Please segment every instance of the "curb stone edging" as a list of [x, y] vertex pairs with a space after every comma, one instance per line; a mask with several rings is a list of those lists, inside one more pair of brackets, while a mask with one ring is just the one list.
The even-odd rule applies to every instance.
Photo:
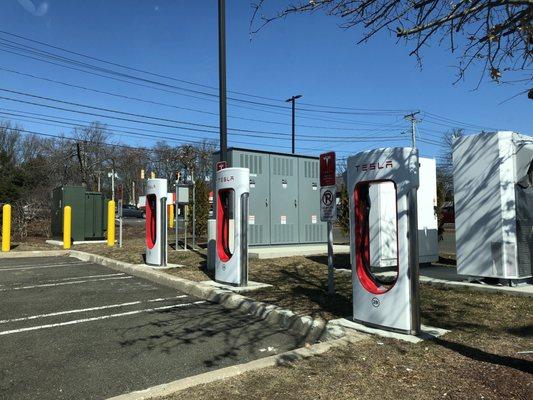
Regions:
[[327, 341], [342, 338], [345, 334], [345, 330], [341, 327], [332, 325], [321, 319], [314, 319], [309, 316], [301, 316], [289, 310], [273, 305], [262, 302], [256, 301], [251, 298], [225, 290], [220, 289], [165, 273], [156, 269], [151, 269], [93, 254], [70, 249], [68, 254], [83, 261], [89, 261], [101, 264], [110, 268], [152, 281], [159, 284], [177, 289], [189, 295], [219, 304], [228, 309], [235, 309], [267, 321], [304, 337], [307, 343], [314, 343], [320, 341]]
[[69, 250], [31, 250], [27, 251], [25, 250], [23, 251], [11, 251], [3, 253], [0, 253], [0, 259], [21, 258], [51, 257], [62, 256], [69, 256]]
[[340, 347], [363, 340], [367, 336], [348, 334], [345, 337], [315, 344], [307, 347], [303, 347], [280, 354], [254, 360], [247, 363], [231, 366], [185, 378], [141, 390], [112, 397], [107, 400], [145, 400], [161, 398], [192, 387], [238, 376], [244, 373], [275, 366], [285, 365], [318, 355], [322, 354], [335, 347]]

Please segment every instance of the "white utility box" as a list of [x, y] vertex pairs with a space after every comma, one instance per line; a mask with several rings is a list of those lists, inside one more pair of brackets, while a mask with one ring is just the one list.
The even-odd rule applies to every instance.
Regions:
[[[371, 184], [369, 188], [370, 201], [375, 206], [370, 209], [370, 219], [375, 222], [370, 226], [370, 248], [371, 266], [381, 268], [395, 266], [397, 262], [396, 236], [397, 224], [395, 210], [389, 206], [394, 203], [396, 194], [394, 187], [385, 185]], [[437, 203], [436, 168], [436, 163], [434, 159], [419, 157], [419, 187], [417, 191], [417, 209], [418, 231], [419, 263], [429, 263], [438, 261], [439, 257], [438, 240], [438, 222], [435, 208]]]
[[499, 278], [510, 282], [532, 277], [533, 234], [533, 137], [507, 131], [492, 133], [485, 133], [455, 138], [453, 148], [455, 222], [458, 274], [473, 277], [486, 277]]

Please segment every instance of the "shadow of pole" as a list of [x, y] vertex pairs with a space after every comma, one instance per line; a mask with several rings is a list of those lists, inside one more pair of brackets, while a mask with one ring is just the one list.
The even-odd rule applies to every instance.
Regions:
[[533, 362], [527, 360], [494, 354], [463, 344], [446, 340], [441, 338], [435, 338], [433, 341], [441, 346], [473, 360], [492, 364], [515, 369], [522, 372], [533, 374]]

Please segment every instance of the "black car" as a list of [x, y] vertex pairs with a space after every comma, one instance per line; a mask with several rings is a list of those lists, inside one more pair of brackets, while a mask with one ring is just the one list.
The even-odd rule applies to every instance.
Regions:
[[127, 204], [122, 206], [122, 213], [123, 217], [138, 218], [143, 218], [143, 220], [146, 216], [145, 211], [138, 208], [134, 205]]

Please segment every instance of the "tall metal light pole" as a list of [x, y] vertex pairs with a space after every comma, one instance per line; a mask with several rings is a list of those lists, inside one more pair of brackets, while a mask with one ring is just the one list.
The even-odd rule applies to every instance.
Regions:
[[218, 15], [219, 19], [218, 24], [219, 46], [219, 108], [220, 130], [220, 161], [227, 161], [227, 125], [226, 94], [226, 50], [225, 27], [225, 0], [218, 0]]
[[285, 101], [287, 102], [291, 102], [292, 104], [292, 154], [295, 154], [295, 100], [300, 98], [303, 96], [301, 95], [295, 95]]

